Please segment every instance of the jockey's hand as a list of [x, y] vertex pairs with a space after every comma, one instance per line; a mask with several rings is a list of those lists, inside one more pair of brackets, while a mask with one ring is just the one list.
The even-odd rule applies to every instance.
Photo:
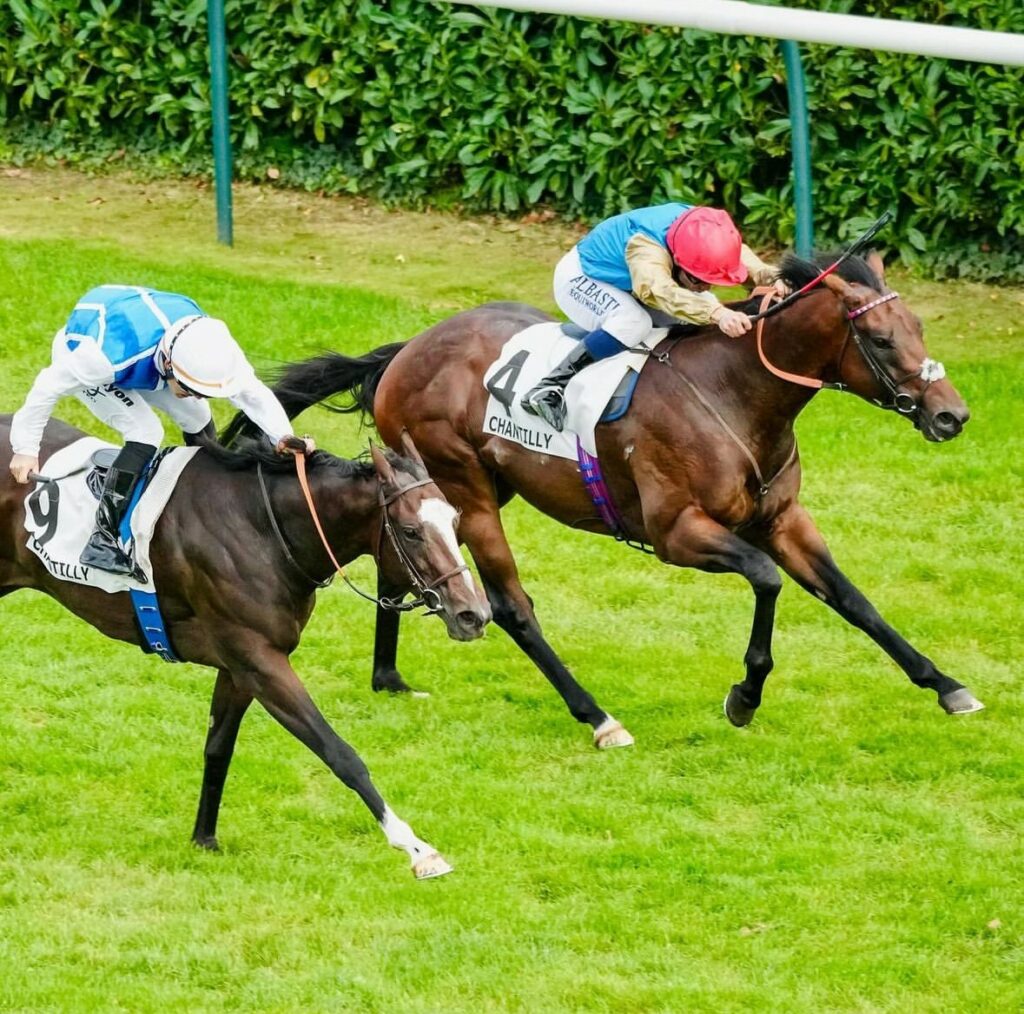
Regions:
[[790, 294], [792, 289], [783, 279], [779, 278], [773, 282], [772, 287], [775, 293], [782, 297], [784, 297]]
[[751, 329], [752, 325], [748, 316], [744, 313], [724, 307], [719, 311], [715, 313], [714, 322], [723, 333], [731, 337], [739, 337]]
[[314, 439], [310, 437], [297, 437], [292, 435], [288, 435], [281, 438], [276, 446], [276, 452], [280, 454], [289, 454], [293, 455], [301, 453], [306, 454], [310, 454], [317, 449]]
[[38, 457], [24, 454], [14, 454], [10, 463], [10, 471], [12, 475], [18, 483], [24, 484], [29, 482], [29, 472], [39, 472], [39, 464]]

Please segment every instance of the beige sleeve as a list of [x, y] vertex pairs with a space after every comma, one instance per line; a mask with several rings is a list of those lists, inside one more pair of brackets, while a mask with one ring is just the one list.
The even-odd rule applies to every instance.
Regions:
[[741, 261], [746, 267], [755, 286], [771, 285], [779, 276], [778, 268], [763, 261], [744, 243], [741, 248]]
[[712, 314], [723, 304], [710, 292], [692, 292], [678, 285], [672, 277], [672, 259], [666, 247], [642, 234], [636, 234], [629, 240], [626, 250], [626, 259], [630, 275], [633, 292], [642, 303], [651, 306], [682, 320], [698, 324], [708, 324], [712, 322]]

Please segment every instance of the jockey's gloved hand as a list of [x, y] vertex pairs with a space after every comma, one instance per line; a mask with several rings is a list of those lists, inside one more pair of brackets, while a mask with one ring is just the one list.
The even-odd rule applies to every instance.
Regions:
[[713, 314], [712, 319], [723, 333], [731, 337], [739, 337], [751, 329], [752, 325], [750, 319], [746, 314], [723, 306]]
[[39, 471], [39, 464], [38, 457], [25, 454], [14, 454], [11, 460], [10, 467], [10, 471], [12, 475], [18, 483], [24, 484], [28, 482], [30, 473]]
[[302, 437], [297, 437], [293, 435], [285, 435], [278, 442], [275, 449], [278, 454], [310, 454], [317, 449], [314, 439], [308, 436]]

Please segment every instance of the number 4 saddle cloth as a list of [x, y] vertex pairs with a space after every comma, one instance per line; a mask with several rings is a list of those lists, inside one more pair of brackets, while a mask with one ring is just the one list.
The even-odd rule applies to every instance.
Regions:
[[483, 428], [485, 433], [505, 438], [538, 453], [577, 460], [577, 440], [589, 454], [596, 455], [594, 431], [598, 422], [607, 422], [623, 416], [628, 408], [639, 373], [650, 358], [646, 351], [653, 348], [668, 334], [666, 329], [655, 329], [638, 352], [625, 352], [590, 365], [570, 380], [566, 390], [567, 425], [561, 434], [542, 420], [523, 409], [520, 403], [524, 395], [563, 360], [586, 333], [580, 328], [552, 321], [534, 325], [515, 335], [505, 344], [499, 357], [486, 372], [483, 382], [489, 393]]
[[148, 579], [143, 583], [125, 575], [112, 574], [82, 565], [79, 558], [92, 532], [102, 483], [96, 474], [95, 455], [106, 466], [119, 449], [97, 438], [85, 437], [58, 451], [40, 466], [47, 481], [37, 482], [25, 500], [25, 524], [28, 546], [54, 577], [100, 589], [110, 593], [134, 590], [154, 592], [149, 547], [158, 520], [175, 489], [180, 475], [199, 449], [179, 447], [169, 449], [158, 456], [137, 489], [126, 525], [122, 525], [122, 542], [132, 544], [135, 561]]

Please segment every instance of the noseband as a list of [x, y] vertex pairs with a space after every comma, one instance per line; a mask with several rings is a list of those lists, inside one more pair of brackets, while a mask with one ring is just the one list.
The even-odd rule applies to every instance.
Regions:
[[[427, 582], [406, 548], [393, 523], [388, 509], [389, 505], [411, 490], [432, 483], [431, 478], [419, 480], [397, 489], [388, 496], [384, 495], [384, 482], [377, 476], [377, 503], [381, 510], [381, 533], [374, 548], [374, 561], [380, 568], [382, 537], [385, 532], [398, 558], [405, 568], [418, 597], [413, 601], [405, 602], [383, 596], [379, 598], [362, 591], [349, 579], [331, 549], [314, 504], [306, 475], [304, 455], [298, 453], [295, 457], [298, 478], [313, 521], [329, 559], [346, 584], [361, 597], [389, 611], [410, 611], [424, 605], [428, 614], [442, 611], [442, 602], [437, 588], [468, 569], [465, 562], [431, 582]], [[312, 578], [297, 562], [276, 519], [263, 476], [262, 463], [258, 463], [257, 471], [260, 488], [266, 510], [276, 537], [286, 557], [296, 571], [314, 586], [322, 588], [333, 582], [333, 573], [323, 580]]]
[[[888, 395], [888, 400], [872, 399], [875, 404], [882, 409], [895, 411], [902, 415], [913, 416], [919, 411], [920, 400], [899, 388], [909, 381], [919, 377], [924, 383], [923, 395], [931, 383], [945, 378], [945, 369], [941, 363], [926, 357], [918, 369], [896, 380], [892, 379], [861, 331], [854, 325], [853, 321], [875, 307], [899, 298], [899, 294], [893, 290], [864, 305], [847, 312], [848, 332], [838, 357], [836, 368], [839, 374], [851, 337], [874, 378]], [[776, 367], [767, 359], [763, 347], [763, 313], [774, 297], [774, 290], [768, 290], [764, 296], [758, 316], [756, 337], [759, 356], [763, 365], [776, 376], [793, 383], [818, 389], [825, 388], [848, 392], [848, 385], [841, 382], [830, 382], [787, 372]]]

